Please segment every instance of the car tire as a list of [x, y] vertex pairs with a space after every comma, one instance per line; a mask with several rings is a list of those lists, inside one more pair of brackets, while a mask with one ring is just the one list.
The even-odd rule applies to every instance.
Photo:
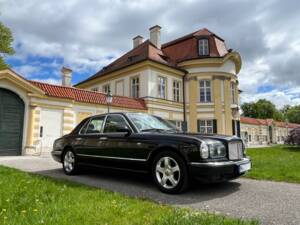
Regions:
[[73, 150], [71, 149], [67, 149], [64, 153], [63, 155], [62, 162], [64, 173], [67, 175], [74, 175], [78, 173], [79, 171], [78, 163], [77, 161], [77, 157]]
[[152, 165], [152, 173], [153, 179], [158, 188], [164, 193], [173, 194], [181, 193], [187, 189], [189, 182], [189, 176], [188, 172], [187, 167], [184, 160], [181, 156], [174, 152], [170, 151], [165, 151], [158, 154], [154, 159]]

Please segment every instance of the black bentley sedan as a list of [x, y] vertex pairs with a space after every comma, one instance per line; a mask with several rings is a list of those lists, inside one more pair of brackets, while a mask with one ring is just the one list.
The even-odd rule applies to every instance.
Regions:
[[160, 190], [167, 193], [177, 193], [181, 192], [187, 188], [190, 180], [196, 178], [206, 182], [217, 182], [224, 181], [236, 178], [246, 173], [251, 167], [250, 159], [246, 157], [243, 143], [240, 138], [232, 136], [208, 135], [202, 135], [198, 133], [184, 133], [179, 131], [169, 122], [161, 118], [144, 113], [110, 113], [108, 114], [98, 115], [87, 118], [80, 123], [71, 133], [60, 138], [55, 141], [52, 155], [55, 160], [62, 163], [64, 171], [67, 175], [72, 175], [77, 174], [81, 166], [96, 166], [121, 169], [149, 173], [152, 175], [154, 181]]

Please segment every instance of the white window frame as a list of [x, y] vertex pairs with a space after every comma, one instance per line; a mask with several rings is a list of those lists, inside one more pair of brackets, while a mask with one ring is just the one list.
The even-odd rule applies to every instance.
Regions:
[[205, 56], [209, 55], [209, 40], [206, 38], [201, 38], [203, 39], [199, 39], [198, 42], [198, 54], [201, 56]]
[[173, 80], [173, 100], [176, 102], [180, 102], [180, 94], [181, 82], [177, 80]]
[[[199, 80], [199, 102], [204, 103], [211, 103], [212, 101], [212, 84], [211, 80]], [[204, 101], [201, 100], [201, 93], [203, 89], [204, 97]], [[210, 99], [208, 99], [207, 91], [208, 92], [210, 93]], [[203, 87], [200, 86], [202, 86], [201, 84], [203, 81]], [[209, 82], [209, 86], [208, 87], [207, 82]]]
[[132, 77], [130, 83], [131, 97], [135, 98], [139, 98], [139, 85], [140, 79], [139, 81], [139, 76], [135, 76], [137, 77]]
[[167, 99], [167, 78], [163, 76], [158, 76], [158, 98], [165, 99]]
[[177, 129], [181, 131], [183, 130], [182, 123], [183, 125], [183, 121], [176, 120], [175, 123]]
[[108, 94], [110, 91], [111, 93], [111, 87], [109, 83], [104, 85], [103, 84], [102, 91], [103, 89], [103, 93]]
[[[201, 119], [197, 121], [199, 121], [199, 128], [198, 132], [204, 134], [213, 134], [214, 130], [214, 123], [212, 119], [204, 120]], [[204, 132], [201, 132], [201, 128], [203, 128]], [[202, 122], [205, 124], [201, 125], [201, 123]], [[210, 126], [209, 124], [210, 122]]]

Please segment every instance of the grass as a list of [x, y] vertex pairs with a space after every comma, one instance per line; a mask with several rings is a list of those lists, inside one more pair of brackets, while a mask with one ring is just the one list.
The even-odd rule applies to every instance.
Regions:
[[259, 148], [247, 149], [247, 154], [251, 157], [253, 165], [252, 169], [246, 176], [250, 178], [268, 180], [278, 181], [282, 181], [296, 183], [300, 183], [300, 148], [281, 145], [274, 146], [265, 148]]
[[0, 166], [0, 224], [30, 225], [43, 224], [55, 224], [64, 225], [68, 224], [77, 225], [93, 224], [91, 225], [110, 224], [153, 224], [157, 225], [162, 224], [177, 224], [192, 225], [196, 224], [207, 225], [254, 225], [259, 223], [256, 221], [246, 221], [203, 212], [175, 208], [168, 206], [155, 203], [148, 200], [127, 197], [120, 194], [61, 180], [57, 180], [23, 172], [9, 168]]

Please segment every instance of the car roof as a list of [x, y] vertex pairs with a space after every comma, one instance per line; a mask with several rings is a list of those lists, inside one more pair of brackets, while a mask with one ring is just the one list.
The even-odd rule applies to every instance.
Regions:
[[97, 114], [89, 117], [92, 118], [100, 116], [112, 115], [117, 114], [125, 115], [129, 113], [141, 113], [146, 114], [148, 113], [140, 112], [111, 112], [109, 113]]

